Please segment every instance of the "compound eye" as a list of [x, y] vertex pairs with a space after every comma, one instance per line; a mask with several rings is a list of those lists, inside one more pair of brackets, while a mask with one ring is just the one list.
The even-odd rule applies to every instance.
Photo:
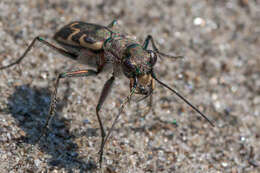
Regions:
[[128, 77], [132, 77], [135, 76], [135, 70], [136, 72], [135, 68], [136, 69], [134, 65], [132, 64], [130, 60], [129, 61], [128, 59], [124, 61], [123, 64], [123, 70], [124, 74]]
[[156, 53], [150, 50], [149, 49], [150, 58], [150, 62], [148, 62], [152, 65], [150, 66], [154, 66], [155, 65], [157, 61], [157, 57]]
[[129, 60], [125, 60], [124, 63], [125, 67], [129, 70], [130, 70], [130, 71], [135, 69], [135, 67]]

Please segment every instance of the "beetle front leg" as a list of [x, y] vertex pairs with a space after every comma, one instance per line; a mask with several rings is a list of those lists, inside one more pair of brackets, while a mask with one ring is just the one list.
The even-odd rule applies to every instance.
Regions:
[[99, 112], [101, 109], [103, 105], [103, 104], [111, 90], [113, 83], [115, 79], [115, 77], [113, 76], [108, 80], [107, 80], [102, 90], [101, 95], [99, 99], [98, 104], [96, 108], [96, 113], [99, 123], [101, 131], [101, 138], [102, 138], [101, 142], [100, 151], [99, 150], [100, 156], [99, 161], [100, 167], [101, 169], [102, 165], [102, 160], [103, 152], [105, 141], [106, 134], [100, 117]]
[[153, 107], [152, 108], [153, 102], [153, 97], [152, 93], [149, 97], [149, 100], [147, 105], [144, 109], [144, 111], [141, 116], [143, 117], [147, 115], [151, 110]]

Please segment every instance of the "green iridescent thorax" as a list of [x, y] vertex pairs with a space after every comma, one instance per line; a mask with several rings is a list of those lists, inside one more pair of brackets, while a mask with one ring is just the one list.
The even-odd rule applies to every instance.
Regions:
[[146, 50], [144, 50], [142, 46], [139, 44], [135, 43], [127, 47], [124, 58], [128, 59], [132, 65], [134, 65], [136, 68], [136, 74], [138, 75], [142, 75], [150, 73], [152, 67], [151, 66], [149, 63], [150, 61], [150, 57]]
[[150, 56], [148, 52], [134, 39], [131, 36], [127, 35], [122, 35], [118, 33], [113, 33], [113, 36], [108, 39], [105, 41], [103, 46], [106, 58], [112, 57], [114, 57], [109, 59], [117, 60], [119, 65], [123, 65], [123, 70], [126, 76], [129, 77], [142, 75], [150, 73], [152, 67], [150, 63]]
[[118, 61], [122, 62], [121, 61], [125, 52], [127, 46], [132, 44], [137, 42], [135, 41], [137, 40], [129, 39], [126, 35], [122, 35], [115, 33], [114, 32], [113, 36], [104, 41], [103, 49], [104, 49], [106, 53], [110, 54], [114, 54], [112, 55], [117, 57], [115, 57]]

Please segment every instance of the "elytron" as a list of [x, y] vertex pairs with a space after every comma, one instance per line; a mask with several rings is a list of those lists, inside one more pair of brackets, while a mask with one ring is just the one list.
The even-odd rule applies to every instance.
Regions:
[[[37, 41], [55, 50], [59, 53], [74, 60], [83, 62], [97, 69], [86, 69], [64, 72], [59, 74], [54, 85], [54, 90], [52, 94], [52, 98], [48, 116], [39, 136], [38, 140], [46, 133], [46, 129], [52, 116], [54, 115], [57, 101], [57, 94], [60, 78], [96, 76], [103, 71], [108, 64], [112, 65], [113, 72], [111, 77], [104, 84], [96, 109], [96, 113], [101, 132], [101, 143], [99, 155], [99, 166], [102, 167], [102, 160], [104, 147], [116, 123], [126, 104], [130, 101], [133, 94], [137, 94], [142, 95], [141, 100], [151, 97], [148, 106], [150, 110], [152, 103], [152, 94], [155, 87], [155, 82], [170, 90], [204, 118], [213, 126], [214, 125], [207, 117], [188, 101], [176, 91], [158, 79], [153, 69], [157, 61], [157, 56], [162, 56], [172, 58], [180, 58], [177, 56], [172, 56], [164, 54], [157, 49], [152, 36], [148, 35], [142, 45], [132, 36], [120, 31], [117, 25], [116, 19], [106, 26], [78, 21], [72, 22], [62, 28], [55, 34], [53, 38], [61, 47], [59, 47], [47, 41], [39, 36], [34, 38], [21, 57], [14, 62], [0, 68], [2, 70], [20, 63], [24, 59], [35, 43]], [[130, 92], [121, 105], [119, 111], [107, 133], [106, 133], [101, 119], [99, 113], [112, 87], [115, 80], [121, 72], [123, 74], [129, 79], [130, 85]], [[148, 49], [149, 42], [152, 46], [152, 50]]]

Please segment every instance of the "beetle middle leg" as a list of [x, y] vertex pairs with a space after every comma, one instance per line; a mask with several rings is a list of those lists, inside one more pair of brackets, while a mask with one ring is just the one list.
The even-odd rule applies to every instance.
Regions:
[[104, 102], [106, 99], [111, 90], [113, 83], [115, 79], [114, 75], [108, 80], [107, 80], [102, 90], [101, 95], [99, 99], [98, 103], [96, 107], [96, 113], [99, 123], [101, 131], [101, 144], [99, 154], [100, 152], [99, 164], [100, 162], [100, 168], [102, 167], [102, 163], [103, 149], [105, 144], [105, 140], [106, 134], [104, 129], [103, 126], [99, 113], [99, 112], [101, 109], [104, 103]]
[[52, 94], [51, 104], [50, 106], [49, 113], [47, 117], [47, 119], [40, 133], [40, 135], [37, 139], [36, 142], [38, 142], [45, 133], [51, 119], [55, 113], [56, 109], [57, 98], [57, 94], [59, 85], [60, 79], [64, 78], [75, 77], [82, 77], [95, 76], [99, 74], [100, 72], [101, 71], [89, 70], [79, 70], [75, 71], [68, 72], [62, 73], [60, 73], [56, 79], [54, 86], [54, 90]]
[[[38, 138], [37, 141], [39, 141], [42, 136], [46, 133], [46, 130], [51, 119], [55, 113], [56, 109], [57, 97], [57, 93], [60, 79], [64, 78], [73, 77], [80, 77], [95, 76], [99, 74], [100, 72], [100, 70], [96, 71], [92, 70], [77, 70], [79, 71], [75, 71], [67, 72], [59, 74], [56, 80], [53, 93], [52, 96], [51, 105], [49, 110], [49, 114], [47, 118], [46, 122], [43, 128], [42, 129], [41, 134]], [[103, 149], [104, 147], [106, 134], [104, 129], [102, 121], [100, 117], [99, 112], [101, 109], [107, 97], [111, 90], [113, 83], [115, 79], [114, 74], [111, 78], [106, 81], [102, 90], [101, 95], [99, 99], [98, 103], [96, 107], [96, 113], [100, 127], [101, 132], [101, 136], [102, 140], [101, 139], [100, 155], [99, 162], [101, 168], [102, 161]]]

